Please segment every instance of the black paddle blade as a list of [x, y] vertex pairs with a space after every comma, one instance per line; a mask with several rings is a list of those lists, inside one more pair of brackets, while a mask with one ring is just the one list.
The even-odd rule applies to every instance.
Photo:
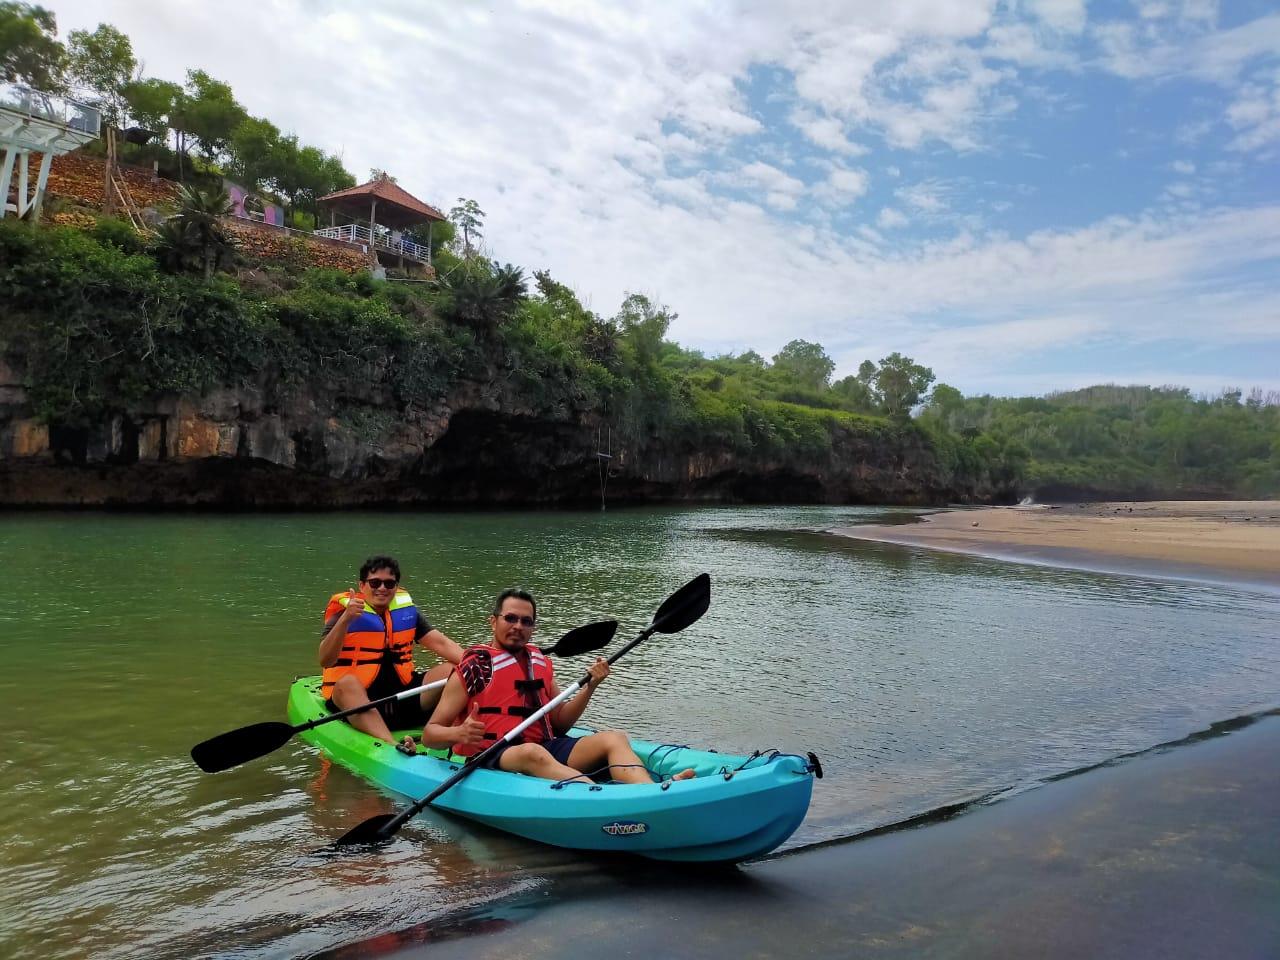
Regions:
[[600, 649], [609, 643], [615, 634], [619, 623], [615, 619], [587, 624], [573, 629], [563, 636], [546, 652], [560, 656], [574, 656]]
[[652, 630], [663, 633], [676, 633], [688, 627], [702, 617], [709, 607], [711, 596], [709, 574], [703, 573], [696, 577], [669, 597], [659, 608], [653, 619]]
[[397, 818], [395, 814], [382, 814], [367, 819], [335, 841], [335, 846], [341, 847], [345, 846], [375, 844], [391, 838], [383, 833], [384, 828]]
[[197, 744], [191, 751], [192, 760], [204, 771], [210, 773], [220, 772], [268, 754], [288, 742], [295, 731], [290, 725], [279, 722], [261, 722], [224, 733]]

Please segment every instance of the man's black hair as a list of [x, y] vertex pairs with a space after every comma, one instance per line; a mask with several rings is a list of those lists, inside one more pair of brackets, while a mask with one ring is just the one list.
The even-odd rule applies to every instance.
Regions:
[[533, 596], [526, 590], [514, 587], [503, 590], [497, 597], [494, 603], [492, 611], [493, 616], [500, 616], [505, 599], [513, 598], [527, 602], [532, 606], [535, 619], [537, 615], [537, 605]]
[[361, 582], [365, 581], [371, 572], [383, 569], [390, 569], [398, 582], [401, 578], [401, 573], [399, 563], [394, 557], [383, 555], [376, 555], [368, 558], [360, 568], [359, 578]]

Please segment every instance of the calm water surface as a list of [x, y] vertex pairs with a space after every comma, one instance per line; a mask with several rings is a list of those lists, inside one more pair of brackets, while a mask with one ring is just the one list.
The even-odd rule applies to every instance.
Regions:
[[406, 585], [435, 624], [464, 644], [485, 639], [484, 607], [497, 588], [520, 582], [539, 595], [543, 641], [585, 621], [616, 616], [629, 639], [670, 591], [704, 569], [712, 574], [714, 599], [709, 615], [681, 636], [655, 638], [619, 663], [585, 719], [650, 738], [742, 752], [769, 747], [820, 753], [828, 773], [792, 846], [847, 835], [956, 801], [1025, 788], [1045, 778], [1184, 735], [1220, 719], [1280, 705], [1280, 597], [1245, 590], [1070, 572], [853, 542], [823, 534], [830, 527], [885, 519], [889, 511], [860, 508], [720, 508], [561, 513], [208, 516], [7, 515], [0, 519], [0, 557], [7, 589], [0, 610], [7, 665], [0, 678], [10, 728], [0, 762], [0, 955], [39, 957], [213, 956], [292, 957], [422, 922], [596, 867], [589, 858], [524, 842], [428, 811], [382, 852], [330, 857], [314, 851], [365, 817], [392, 809], [393, 802], [296, 741], [266, 758], [222, 775], [201, 775], [186, 753], [194, 742], [234, 726], [282, 717], [287, 686], [294, 676], [312, 674], [322, 605], [370, 551], [391, 551], [401, 558]]

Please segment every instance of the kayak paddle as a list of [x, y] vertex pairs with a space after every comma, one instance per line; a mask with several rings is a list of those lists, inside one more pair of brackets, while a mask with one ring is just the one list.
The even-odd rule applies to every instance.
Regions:
[[[382, 814], [365, 820], [336, 841], [336, 846], [378, 843], [388, 840], [410, 819], [418, 814], [452, 786], [480, 767], [499, 747], [516, 739], [527, 728], [580, 690], [591, 679], [588, 673], [559, 694], [499, 740], [471, 758], [455, 773], [423, 798], [398, 814]], [[710, 601], [710, 577], [704, 572], [667, 598], [655, 614], [651, 624], [635, 638], [607, 659], [611, 665], [654, 633], [677, 633], [697, 621], [708, 609]]]
[[[197, 744], [191, 751], [192, 758], [203, 771], [214, 774], [266, 755], [284, 745], [296, 734], [326, 723], [394, 701], [417, 695], [424, 691], [444, 686], [448, 678], [415, 687], [298, 725], [291, 725], [281, 722], [261, 722], [226, 732]], [[573, 628], [544, 653], [566, 656], [574, 656], [600, 649], [607, 644], [614, 634], [617, 625], [615, 621], [604, 621]]]

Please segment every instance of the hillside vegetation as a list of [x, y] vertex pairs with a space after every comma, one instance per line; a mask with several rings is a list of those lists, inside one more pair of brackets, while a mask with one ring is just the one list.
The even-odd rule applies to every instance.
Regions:
[[[767, 361], [756, 353], [708, 357], [666, 339], [674, 313], [645, 297], [631, 294], [611, 318], [587, 310], [569, 288], [540, 272], [529, 281], [517, 267], [453, 258], [437, 284], [403, 284], [333, 271], [235, 270], [205, 278], [179, 264], [167, 270], [136, 234], [117, 221], [103, 220], [91, 231], [0, 223], [0, 339], [14, 368], [22, 370], [31, 406], [48, 423], [85, 426], [161, 393], [196, 395], [216, 387], [265, 378], [278, 392], [312, 382], [385, 382], [387, 397], [379, 418], [430, 406], [460, 381], [503, 378], [532, 414], [549, 419], [587, 411], [606, 427], [615, 451], [653, 447], [737, 452], [760, 464], [822, 461], [843, 438], [922, 445], [933, 452], [939, 475], [950, 489], [1015, 494], [1037, 489], [1062, 495], [1266, 495], [1280, 488], [1280, 409], [1271, 397], [1235, 393], [1199, 400], [1180, 388], [1102, 387], [1039, 398], [965, 397], [947, 385], [932, 386], [933, 372], [896, 353], [832, 383], [834, 365], [821, 346], [796, 339]], [[333, 416], [368, 416], [354, 401], [348, 411], [339, 391]]]

